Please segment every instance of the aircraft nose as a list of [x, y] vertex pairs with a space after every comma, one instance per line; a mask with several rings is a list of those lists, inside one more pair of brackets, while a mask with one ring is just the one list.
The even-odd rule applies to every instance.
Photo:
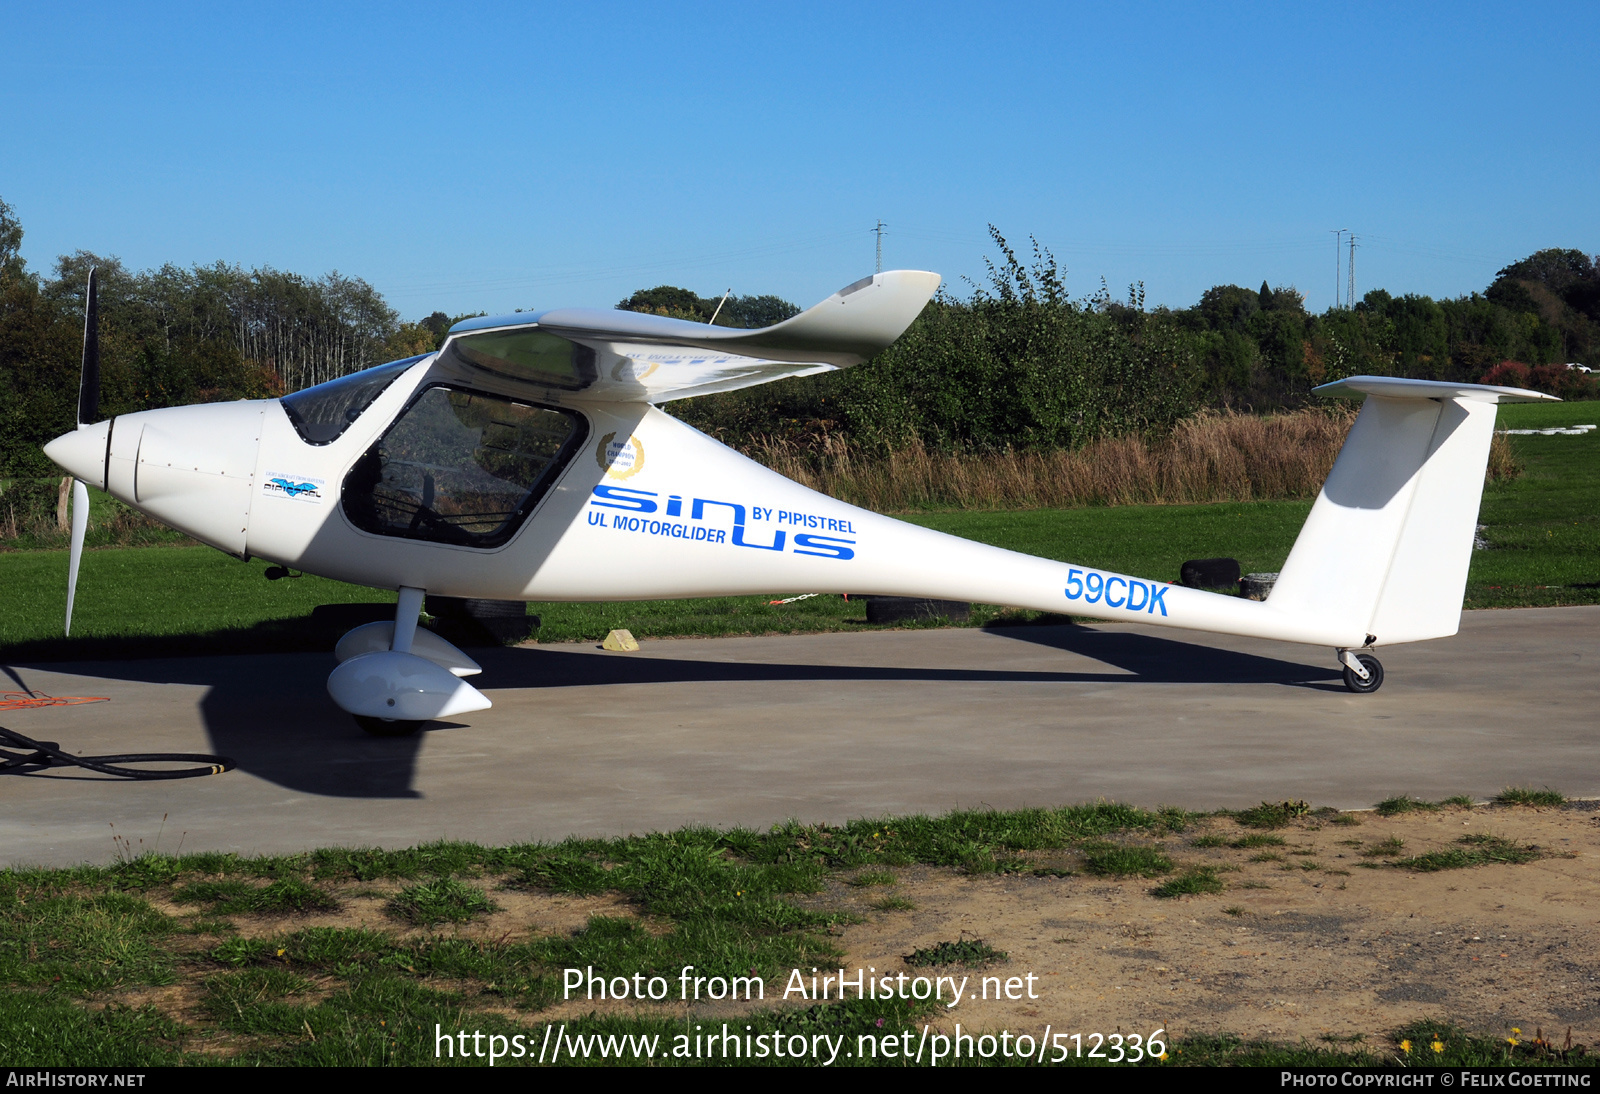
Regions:
[[42, 448], [46, 456], [74, 477], [97, 488], [105, 489], [111, 421], [106, 421], [83, 426], [53, 439]]
[[236, 555], [245, 555], [251, 492], [266, 402], [242, 401], [164, 408], [118, 418], [111, 459], [112, 493], [157, 519], [208, 544]]

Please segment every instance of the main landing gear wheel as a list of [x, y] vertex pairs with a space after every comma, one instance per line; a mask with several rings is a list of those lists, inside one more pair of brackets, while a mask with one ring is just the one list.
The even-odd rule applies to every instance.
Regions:
[[362, 729], [373, 736], [390, 738], [412, 736], [424, 725], [424, 720], [394, 720], [362, 715], [353, 715], [356, 722]]
[[1377, 691], [1382, 685], [1384, 678], [1384, 671], [1380, 661], [1370, 654], [1355, 654], [1356, 658], [1369, 675], [1365, 681], [1348, 665], [1344, 667], [1344, 683], [1349, 690], [1358, 694], [1364, 694]]

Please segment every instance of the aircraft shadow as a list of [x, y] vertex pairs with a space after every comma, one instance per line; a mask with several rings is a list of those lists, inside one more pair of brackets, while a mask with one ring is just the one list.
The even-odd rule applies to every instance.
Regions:
[[1273, 684], [1310, 687], [1341, 677], [1337, 670], [1172, 640], [1122, 632], [1106, 632], [1078, 626], [1002, 627], [990, 632], [1075, 653], [1123, 670], [1118, 672], [1017, 670], [898, 666], [804, 665], [657, 658], [601, 657], [545, 646], [473, 651], [485, 670], [486, 686], [512, 688], [567, 687], [641, 683], [827, 681], [1118, 683], [1128, 684], [1173, 683]]
[[[489, 689], [590, 687], [633, 684], [819, 682], [987, 683], [1268, 684], [1323, 689], [1340, 676], [1336, 670], [1164, 638], [1078, 626], [1003, 627], [992, 632], [1089, 658], [1120, 671], [1047, 671], [1020, 669], [728, 662], [679, 657], [598, 656], [555, 646], [474, 649], [473, 654], [484, 666], [483, 684]], [[39, 667], [104, 678], [206, 686], [199, 708], [214, 752], [233, 758], [239, 769], [293, 791], [327, 797], [391, 799], [422, 797], [413, 786], [417, 759], [426, 735], [386, 739], [367, 736], [326, 697], [325, 679], [335, 665], [331, 654], [267, 653], [254, 656], [94, 662]], [[128, 749], [162, 750], [140, 740], [137, 727], [129, 727]], [[14, 682], [25, 685], [31, 674], [25, 665], [7, 670]], [[424, 732], [450, 732], [454, 724], [435, 721]]]
[[1073, 625], [1069, 626], [1025, 626], [990, 628], [990, 633], [1083, 655], [1136, 674], [1141, 682], [1192, 683], [1269, 683], [1306, 687], [1315, 690], [1343, 690], [1342, 670], [1328, 665], [1310, 665], [1156, 636]]

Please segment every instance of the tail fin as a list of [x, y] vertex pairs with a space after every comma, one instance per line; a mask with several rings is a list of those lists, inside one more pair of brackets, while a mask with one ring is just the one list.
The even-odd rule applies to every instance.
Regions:
[[1406, 642], [1453, 635], [1458, 627], [1498, 402], [1554, 400], [1551, 396], [1521, 389], [1363, 376], [1318, 387], [1318, 394], [1361, 394], [1368, 397], [1268, 599], [1272, 609], [1322, 620], [1345, 633], [1368, 635], [1368, 644]]

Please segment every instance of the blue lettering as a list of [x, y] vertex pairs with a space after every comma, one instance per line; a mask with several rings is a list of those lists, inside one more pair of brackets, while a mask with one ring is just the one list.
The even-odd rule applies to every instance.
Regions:
[[796, 534], [794, 553], [847, 560], [854, 557], [855, 553], [851, 547], [844, 544], [854, 544], [854, 540], [846, 540], [814, 535], [807, 533]]
[[681, 496], [673, 495], [668, 498], [666, 511], [667, 515], [673, 517], [681, 516], [682, 501]]
[[1091, 571], [1086, 574], [1086, 584], [1089, 594], [1085, 598], [1085, 603], [1094, 603], [1098, 602], [1104, 589], [1104, 580], [1101, 574]]
[[605, 526], [605, 519], [604, 514], [598, 513], [592, 511], [587, 514], [589, 524], [594, 525]]
[[1075, 600], [1080, 598], [1083, 594], [1082, 571], [1076, 568], [1069, 568], [1065, 591], [1066, 598]]
[[691, 517], [696, 520], [704, 519], [705, 507], [711, 505], [724, 506], [733, 510], [735, 525], [742, 525], [745, 521], [745, 507], [740, 504], [697, 498], [692, 502]]
[[1163, 616], [1167, 616], [1167, 610], [1164, 601], [1165, 593], [1169, 590], [1170, 586], [1163, 585], [1159, 589], [1155, 589], [1150, 601], [1150, 605], [1146, 610], [1153, 614], [1155, 607], [1159, 605]]
[[[1132, 611], [1144, 610], [1151, 590], [1145, 583], [1138, 581], [1131, 581], [1127, 604], [1128, 609]], [[1134, 598], [1134, 592], [1142, 593], [1144, 598], [1135, 603]]]
[[1112, 600], [1112, 585], [1119, 582], [1125, 586], [1128, 584], [1127, 580], [1119, 577], [1111, 577], [1106, 580], [1105, 587], [1105, 602], [1107, 606], [1114, 607], [1122, 607], [1124, 603], [1127, 599], [1126, 595], [1116, 600]]
[[732, 543], [739, 546], [778, 551], [782, 551], [785, 543], [786, 532], [780, 529], [775, 531], [775, 542], [771, 545], [756, 544], [744, 542], [743, 537], [745, 526], [741, 523], [736, 523], [733, 527], [733, 534]]
[[655, 512], [657, 507], [656, 502], [648, 499], [658, 496], [653, 492], [636, 490], [629, 488], [601, 484], [593, 487], [593, 496], [604, 500], [591, 502], [596, 505], [645, 513]]

